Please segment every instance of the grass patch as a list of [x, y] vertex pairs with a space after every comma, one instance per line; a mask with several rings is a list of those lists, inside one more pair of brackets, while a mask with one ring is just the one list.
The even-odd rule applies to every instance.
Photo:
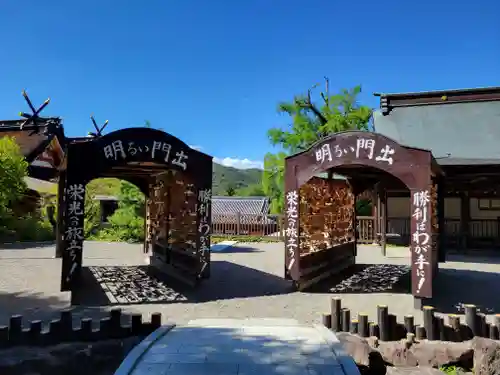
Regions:
[[438, 369], [448, 375], [457, 375], [473, 371], [470, 369], [462, 368], [462, 367], [454, 365], [444, 365], [446, 366], [442, 366]]

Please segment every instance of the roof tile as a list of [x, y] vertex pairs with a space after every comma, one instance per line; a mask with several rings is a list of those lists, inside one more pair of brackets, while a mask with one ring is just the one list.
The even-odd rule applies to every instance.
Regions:
[[243, 215], [267, 215], [269, 210], [269, 199], [266, 197], [234, 197], [214, 196], [212, 199], [212, 215], [235, 215], [239, 213]]

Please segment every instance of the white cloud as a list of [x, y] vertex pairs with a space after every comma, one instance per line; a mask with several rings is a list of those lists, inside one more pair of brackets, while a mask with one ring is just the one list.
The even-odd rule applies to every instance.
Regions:
[[[246, 158], [242, 159], [228, 157], [222, 158], [214, 157], [214, 162], [222, 165], [239, 169], [247, 169], [254, 168], [263, 169], [263, 161], [253, 161]], [[199, 151], [203, 151], [203, 147], [198, 145], [187, 145], [191, 148]]]
[[261, 161], [253, 161], [246, 158], [242, 159], [228, 157], [222, 158], [214, 157], [214, 162], [225, 166], [232, 167], [239, 169], [245, 169], [256, 168], [263, 169], [263, 162]]

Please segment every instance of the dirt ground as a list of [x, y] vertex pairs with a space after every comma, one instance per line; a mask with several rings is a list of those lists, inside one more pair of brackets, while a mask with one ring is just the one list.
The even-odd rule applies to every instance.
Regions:
[[[292, 291], [290, 284], [282, 278], [283, 272], [284, 246], [280, 243], [239, 244], [226, 252], [212, 254], [212, 277], [194, 291], [173, 283], [166, 285], [182, 297], [173, 302], [123, 305], [113, 305], [100, 293], [98, 284], [88, 286], [86, 297], [79, 301], [85, 305], [75, 306], [76, 316], [103, 317], [111, 307], [121, 307], [125, 313], [138, 312], [148, 315], [153, 312], [162, 312], [165, 321], [184, 323], [192, 319], [223, 317], [231, 318], [262, 317], [294, 318], [303, 323], [320, 322], [321, 313], [328, 311], [331, 297], [340, 295], [344, 306], [350, 308], [354, 317], [359, 312], [368, 313], [370, 317], [376, 318], [376, 304], [387, 304], [391, 312], [401, 316], [413, 313], [418, 323], [422, 315], [413, 309], [413, 298], [408, 292], [408, 250], [391, 248], [387, 257], [382, 257], [379, 248], [375, 246], [358, 246], [357, 266], [344, 282], [338, 279], [323, 283], [311, 292], [303, 293]], [[41, 319], [46, 321], [55, 317], [58, 311], [71, 305], [71, 294], [66, 292], [59, 292], [61, 261], [53, 258], [55, 250], [52, 245], [0, 249], [0, 324], [6, 324], [12, 314], [22, 314], [27, 319]], [[437, 296], [433, 304], [444, 313], [460, 313], [461, 304], [472, 303], [477, 305], [486, 313], [500, 312], [500, 297], [491, 292], [500, 280], [500, 258], [482, 257], [471, 258], [454, 256], [440, 267]], [[114, 243], [86, 242], [84, 250], [84, 266], [130, 266], [143, 264], [142, 246]]]

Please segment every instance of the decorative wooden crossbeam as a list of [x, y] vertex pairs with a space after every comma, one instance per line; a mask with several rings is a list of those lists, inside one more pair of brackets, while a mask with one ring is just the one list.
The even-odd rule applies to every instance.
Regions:
[[93, 115], [91, 115], [90, 118], [96, 131], [95, 133], [93, 132], [89, 132], [89, 135], [97, 138], [102, 136], [102, 131], [104, 130], [108, 123], [108, 121], [107, 119], [101, 127], [100, 128], [97, 124]]
[[32, 114], [28, 114], [24, 112], [20, 112], [19, 114], [20, 116], [25, 118], [25, 121], [20, 125], [20, 129], [23, 130], [23, 129], [27, 124], [31, 123], [36, 127], [38, 127], [38, 121], [42, 120], [42, 119], [39, 115], [44, 108], [50, 103], [50, 98], [44, 101], [44, 103], [37, 109], [34, 107], [25, 90], [23, 90], [22, 94], [32, 112]]

